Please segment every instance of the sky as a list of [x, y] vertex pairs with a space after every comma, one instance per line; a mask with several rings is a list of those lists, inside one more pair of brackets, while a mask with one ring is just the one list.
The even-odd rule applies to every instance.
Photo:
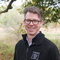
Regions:
[[[12, 3], [12, 4], [18, 6], [22, 4], [25, 0], [17, 0]], [[4, 1], [1, 2], [2, 1], [0, 0], [0, 3], [1, 3], [3, 4], [1, 4], [0, 5], [0, 6], [3, 5], [4, 5], [4, 2], [6, 4], [5, 5], [7, 4], [9, 3], [6, 3]], [[58, 4], [56, 5], [60, 7], [60, 4]]]
[[14, 2], [12, 3], [17, 6], [21, 5], [24, 1], [18, 0], [17, 0]]
[[[15, 2], [12, 3], [17, 6], [21, 5], [25, 0], [16, 0]], [[57, 6], [59, 6], [60, 7], [60, 4], [57, 4]], [[54, 0], [55, 1], [55, 0]], [[57, 1], [57, 0], [56, 1]]]
[[[25, 0], [21, 1], [23, 0], [17, 0], [15, 1], [11, 4], [18, 6], [22, 4]], [[10, 1], [9, 2], [5, 2], [0, 0], [0, 6], [2, 5], [5, 6], [3, 5], [8, 5]]]

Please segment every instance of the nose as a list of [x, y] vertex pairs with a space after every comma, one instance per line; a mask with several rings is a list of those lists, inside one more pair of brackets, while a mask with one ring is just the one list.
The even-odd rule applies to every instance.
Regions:
[[33, 24], [32, 20], [29, 25], [33, 25]]

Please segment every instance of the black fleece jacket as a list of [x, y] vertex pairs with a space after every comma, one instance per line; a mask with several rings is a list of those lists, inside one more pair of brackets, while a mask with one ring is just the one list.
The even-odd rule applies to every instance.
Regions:
[[32, 44], [33, 45], [29, 46], [27, 41], [26, 38], [27, 34], [23, 35], [23, 39], [18, 42], [15, 47], [14, 60], [59, 60], [59, 53], [57, 48], [56, 45], [46, 38], [43, 36], [45, 35], [40, 32], [39, 34], [35, 36], [32, 40]]

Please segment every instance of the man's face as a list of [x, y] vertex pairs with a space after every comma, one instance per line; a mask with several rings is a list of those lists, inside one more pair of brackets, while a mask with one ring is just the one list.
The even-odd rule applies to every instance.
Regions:
[[40, 27], [43, 25], [43, 21], [39, 22], [36, 23], [38, 24], [34, 24], [34, 22], [26, 23], [26, 20], [32, 20], [30, 21], [36, 20], [40, 21], [40, 17], [39, 19], [38, 14], [34, 14], [34, 13], [27, 12], [27, 14], [26, 14], [24, 23], [25, 27], [26, 30], [28, 35], [37, 35], [39, 32]]

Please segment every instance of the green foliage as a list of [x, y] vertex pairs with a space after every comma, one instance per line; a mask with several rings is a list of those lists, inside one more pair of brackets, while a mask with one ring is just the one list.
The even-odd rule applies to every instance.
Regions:
[[22, 34], [26, 34], [26, 31], [24, 27], [23, 23], [20, 23], [19, 27], [16, 31], [15, 33], [17, 37], [17, 40], [22, 39]]
[[60, 8], [56, 8], [50, 7], [48, 8], [46, 8], [44, 12], [44, 17], [45, 23], [50, 22], [55, 22], [55, 23], [59, 22], [60, 16], [59, 12], [60, 14]]
[[25, 31], [23, 23], [20, 23], [20, 25], [17, 31], [18, 34], [26, 34], [26, 31]]
[[[22, 4], [22, 8], [23, 6], [25, 8], [29, 6], [33, 6], [33, 5], [38, 7], [42, 10], [43, 10], [44, 15], [43, 13], [44, 17], [44, 19], [43, 19], [45, 22], [45, 24], [49, 22], [55, 22], [55, 23], [59, 22], [60, 16], [59, 12], [60, 14], [60, 7], [58, 6], [54, 6], [57, 5], [57, 1], [59, 4], [60, 2], [56, 0], [55, 1], [53, 0], [28, 0], [26, 1]], [[53, 6], [53, 7], [52, 8], [52, 6]], [[24, 9], [22, 9], [22, 10], [23, 10]], [[21, 10], [20, 9], [20, 11], [21, 11]]]

